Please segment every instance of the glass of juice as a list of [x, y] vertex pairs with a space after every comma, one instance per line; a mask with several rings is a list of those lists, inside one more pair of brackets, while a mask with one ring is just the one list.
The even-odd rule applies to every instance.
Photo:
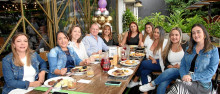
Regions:
[[68, 80], [68, 86], [67, 84], [68, 90], [75, 90], [76, 88], [76, 84], [77, 86], [76, 82], [77, 84], [76, 79], [72, 79]]
[[94, 75], [94, 69], [93, 71], [92, 67], [87, 67], [87, 77], [93, 77]]

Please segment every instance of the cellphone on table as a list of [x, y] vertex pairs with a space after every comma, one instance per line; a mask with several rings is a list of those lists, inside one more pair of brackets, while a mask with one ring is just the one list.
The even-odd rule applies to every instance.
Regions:
[[51, 94], [67, 94], [69, 93], [59, 92], [54, 92]]
[[105, 85], [109, 85], [120, 86], [121, 84], [121, 82], [119, 81], [109, 81], [105, 82]]

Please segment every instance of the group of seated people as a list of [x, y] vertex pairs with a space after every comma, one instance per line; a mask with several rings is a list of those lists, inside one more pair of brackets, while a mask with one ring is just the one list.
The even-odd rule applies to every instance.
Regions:
[[[134, 79], [129, 83], [128, 87], [133, 87], [139, 84], [139, 78], [141, 78], [142, 85], [138, 89], [146, 94], [149, 90], [153, 90], [158, 84], [157, 93], [160, 94], [165, 94], [165, 92], [172, 94], [186, 93], [193, 94], [196, 92], [196, 94], [210, 93], [212, 86], [211, 79], [215, 72], [218, 66], [219, 58], [218, 49], [210, 43], [209, 35], [204, 26], [200, 24], [196, 24], [192, 27], [189, 45], [186, 49], [181, 46], [182, 32], [180, 28], [176, 27], [170, 31], [168, 40], [164, 38], [165, 34], [164, 30], [160, 25], [154, 28], [153, 24], [149, 22], [145, 24], [145, 32], [143, 36], [138, 30], [138, 26], [135, 22], [131, 22], [129, 31], [126, 32], [121, 43], [116, 43], [112, 36], [112, 29], [111, 25], [104, 25], [101, 38], [98, 34], [99, 32], [99, 26], [95, 23], [90, 26], [90, 34], [88, 34], [82, 39], [82, 28], [76, 25], [71, 27], [67, 34], [61, 31], [57, 32], [56, 36], [57, 46], [51, 49], [48, 55], [49, 71], [47, 68], [47, 63], [35, 52], [29, 48], [29, 43], [28, 36], [23, 33], [16, 33], [12, 39], [11, 46], [12, 52], [3, 58], [2, 65], [5, 82], [2, 93], [3, 94], [13, 93], [22, 90], [30, 91], [35, 87], [41, 86], [44, 82], [47, 74], [47, 79], [64, 75], [76, 66], [83, 65], [89, 65], [92, 59], [91, 56], [96, 54], [100, 54], [104, 51], [107, 51], [109, 45], [117, 45], [121, 46], [128, 45], [135, 45], [144, 46], [146, 51], [146, 56], [141, 63]], [[157, 78], [150, 82], [148, 80], [148, 76], [152, 71], [163, 71]], [[169, 91], [166, 91], [167, 86], [174, 80], [180, 77], [182, 80], [172, 85]]]

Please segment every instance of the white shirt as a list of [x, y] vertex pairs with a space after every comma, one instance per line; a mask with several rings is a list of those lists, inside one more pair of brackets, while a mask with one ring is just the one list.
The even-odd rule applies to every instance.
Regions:
[[35, 82], [33, 81], [35, 81], [36, 71], [33, 67], [32, 65], [28, 66], [27, 65], [27, 57], [26, 56], [20, 60], [23, 62], [24, 66], [23, 65], [24, 70], [23, 81]]
[[[149, 56], [153, 57], [155, 59], [159, 59], [160, 58], [161, 50], [161, 49], [156, 52], [154, 56], [152, 49], [151, 51], [150, 49], [154, 41], [153, 40], [149, 38], [148, 40], [147, 38], [147, 44], [145, 50], [146, 54], [146, 58], [149, 58]], [[166, 45], [168, 40], [166, 39], [165, 38], [163, 44], [162, 49], [164, 49]]]
[[147, 47], [148, 42], [151, 40], [149, 35], [147, 35], [144, 42], [144, 46]]
[[[21, 59], [22, 63], [24, 64], [23, 69], [24, 67], [24, 72], [23, 79], [21, 80], [25, 81], [34, 82], [35, 81], [36, 71], [33, 67], [32, 65], [28, 66], [27, 65], [27, 58], [25, 55], [25, 57]], [[11, 90], [8, 94], [25, 94], [29, 92], [35, 88], [36, 87], [28, 87], [27, 91], [26, 89], [19, 89], [19, 88]]]
[[68, 47], [69, 45], [69, 47], [73, 47], [74, 50], [77, 54], [80, 59], [83, 60], [88, 58], [88, 56], [84, 45], [83, 42], [79, 43], [79, 49], [76, 45], [75, 42], [69, 41]]
[[171, 50], [169, 51], [168, 56], [168, 60], [172, 65], [179, 64], [180, 65], [182, 57], [183, 59], [184, 53], [183, 48], [182, 50], [178, 52], [174, 52]]
[[[152, 39], [148, 39], [147, 42], [148, 42], [146, 46], [148, 47], [145, 48], [146, 54], [146, 58], [149, 58], [149, 56], [153, 57], [155, 59], [159, 59], [160, 66], [163, 73], [165, 67], [163, 63], [162, 57], [160, 56], [162, 56], [161, 53], [162, 52], [160, 48], [155, 54], [152, 53], [154, 52], [150, 50], [151, 47], [153, 43], [153, 40]], [[166, 39], [164, 39], [162, 49], [163, 51], [166, 45], [168, 40]]]

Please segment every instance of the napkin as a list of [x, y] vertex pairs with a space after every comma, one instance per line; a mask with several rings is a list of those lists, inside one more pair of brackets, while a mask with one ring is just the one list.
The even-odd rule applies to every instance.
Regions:
[[80, 83], [84, 83], [88, 84], [92, 81], [90, 80], [81, 79], [76, 82]]

